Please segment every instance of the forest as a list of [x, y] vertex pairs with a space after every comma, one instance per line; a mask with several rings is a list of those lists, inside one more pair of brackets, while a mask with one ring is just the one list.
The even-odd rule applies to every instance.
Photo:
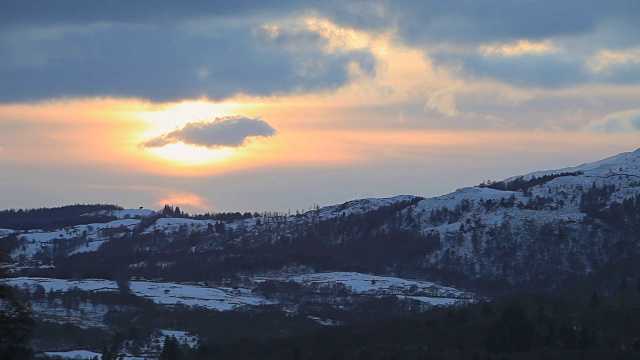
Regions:
[[[419, 311], [392, 298], [381, 298], [358, 308], [369, 313], [363, 318], [355, 316], [339, 326], [321, 326], [303, 316], [287, 315], [267, 307], [255, 312], [236, 311], [223, 313], [185, 307], [164, 308], [148, 303], [129, 303], [124, 294], [110, 295], [111, 299], [92, 299], [127, 306], [128, 311], [112, 310], [104, 317], [114, 331], [110, 334], [100, 329], [82, 329], [71, 324], [37, 323], [34, 330], [38, 342], [48, 342], [62, 346], [71, 344], [98, 347], [109, 353], [109, 349], [125, 340], [134, 353], [142, 340], [153, 331], [154, 326], [165, 326], [180, 320], [180, 325], [201, 337], [197, 348], [180, 346], [167, 339], [158, 348], [172, 347], [171, 351], [163, 351], [160, 359], [182, 360], [199, 359], [369, 359], [373, 360], [434, 359], [451, 360], [466, 359], [640, 359], [640, 328], [636, 325], [640, 319], [640, 279], [623, 279], [617, 283], [616, 291], [609, 294], [594, 292], [588, 295], [563, 292], [523, 292], [457, 306]], [[84, 296], [76, 293], [70, 297]]]

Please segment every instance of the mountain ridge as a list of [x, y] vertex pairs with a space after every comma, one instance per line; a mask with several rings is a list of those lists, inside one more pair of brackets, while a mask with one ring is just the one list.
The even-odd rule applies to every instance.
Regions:
[[[518, 296], [534, 289], [590, 297], [584, 305], [592, 312], [598, 300], [627, 288], [627, 280], [640, 278], [640, 149], [570, 168], [543, 171], [464, 188], [429, 199], [411, 195], [353, 200], [294, 214], [272, 213], [226, 213], [188, 216], [168, 206], [163, 210], [110, 208], [58, 218], [61, 223], [74, 224], [58, 229], [0, 229], [0, 244], [13, 247], [12, 279], [2, 279], [34, 302], [33, 311], [46, 328], [64, 327], [65, 331], [51, 331], [39, 337], [51, 339], [37, 346], [55, 355], [78, 354], [78, 347], [63, 349], [55, 342], [71, 334], [70, 329], [122, 334], [135, 323], [139, 333], [126, 335], [137, 340], [118, 341], [126, 353], [158, 357], [161, 334], [181, 332], [193, 348], [200, 338], [215, 343], [228, 332], [228, 324], [240, 323], [241, 331], [227, 336], [227, 341], [263, 325], [270, 337], [275, 330], [285, 337], [299, 329], [311, 330], [425, 313], [420, 329], [433, 325], [432, 315], [441, 311], [445, 322], [482, 324], [499, 295]], [[481, 318], [472, 318], [467, 311], [475, 301]], [[504, 312], [493, 314], [498, 327], [510, 307], [506, 305]], [[525, 298], [539, 310], [539, 297]], [[454, 321], [449, 314], [459, 313], [460, 322]], [[193, 325], [208, 317], [207, 326]], [[92, 357], [100, 347], [94, 343]]]
[[[179, 256], [202, 257], [203, 261], [221, 256], [235, 258], [260, 259], [270, 265], [260, 271], [270, 271], [269, 266], [303, 265], [313, 267], [323, 266], [330, 270], [362, 271], [372, 273], [447, 281], [468, 285], [481, 280], [504, 282], [512, 286], [540, 285], [553, 288], [574, 276], [588, 276], [640, 254], [638, 238], [633, 234], [640, 204], [640, 149], [574, 167], [535, 172], [505, 179], [501, 185], [519, 182], [520, 186], [516, 191], [493, 188], [497, 183], [462, 188], [448, 194], [429, 198], [407, 195], [384, 198], [357, 199], [296, 214], [255, 214], [225, 221], [170, 216], [147, 209], [128, 210], [118, 209], [86, 214], [90, 216], [104, 216], [109, 222], [80, 225], [51, 231], [24, 231], [0, 230], [0, 237], [11, 240], [16, 249], [12, 255], [24, 268], [56, 267], [55, 258], [65, 264], [67, 258], [111, 251], [109, 243], [125, 243], [134, 258], [145, 267], [151, 263], [146, 258], [159, 258], [171, 268], [177, 266]], [[339, 254], [346, 250], [352, 258]], [[253, 253], [261, 248], [264, 254]], [[628, 271], [640, 273], [640, 268]], [[309, 252], [314, 246], [317, 253]]]

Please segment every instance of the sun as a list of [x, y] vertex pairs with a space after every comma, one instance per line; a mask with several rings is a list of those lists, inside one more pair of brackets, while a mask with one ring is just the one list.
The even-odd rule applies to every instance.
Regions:
[[202, 147], [191, 146], [183, 143], [176, 143], [157, 148], [151, 148], [146, 150], [151, 154], [166, 161], [173, 163], [175, 165], [187, 166], [191, 167], [224, 163], [228, 160], [236, 153], [236, 149], [230, 148], [209, 149]]
[[[181, 128], [190, 122], [212, 120], [216, 118], [232, 115], [242, 111], [247, 105], [233, 102], [221, 103], [214, 103], [202, 100], [196, 101], [187, 101], [150, 108], [137, 114], [137, 118], [147, 124], [146, 130], [138, 134], [138, 144], [165, 133]], [[228, 162], [234, 155], [238, 153], [238, 149], [225, 147], [211, 149], [205, 147], [188, 145], [181, 142], [154, 148], [144, 148], [145, 153], [160, 162], [169, 164], [173, 166], [194, 168], [209, 165], [221, 165]]]
[[172, 130], [176, 127], [181, 127], [191, 122], [197, 121], [212, 120], [218, 117], [222, 117], [236, 114], [252, 106], [249, 104], [244, 104], [233, 102], [214, 103], [202, 100], [196, 101], [185, 101], [177, 103], [172, 103], [154, 107], [138, 114], [138, 118], [145, 120], [153, 124], [153, 130], [157, 132], [164, 132]]

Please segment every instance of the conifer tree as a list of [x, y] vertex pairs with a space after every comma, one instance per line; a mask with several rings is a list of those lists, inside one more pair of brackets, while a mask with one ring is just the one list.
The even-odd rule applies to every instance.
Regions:
[[28, 345], [31, 334], [34, 321], [27, 304], [20, 300], [11, 287], [1, 280], [7, 277], [7, 265], [9, 264], [10, 258], [6, 249], [0, 250], [0, 359], [28, 359], [32, 357], [32, 352]]
[[176, 360], [180, 359], [182, 354], [182, 350], [180, 349], [179, 344], [175, 336], [170, 337], [166, 335], [164, 343], [163, 348], [160, 355], [160, 360]]

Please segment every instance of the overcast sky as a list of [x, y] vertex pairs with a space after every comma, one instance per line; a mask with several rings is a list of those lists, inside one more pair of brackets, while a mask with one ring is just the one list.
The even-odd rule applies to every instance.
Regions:
[[640, 1], [593, 0], [481, 1], [474, 0], [314, 1], [194, 1], [0, 1], [0, 209], [56, 206], [74, 203], [113, 203], [128, 207], [161, 208], [166, 202], [193, 213], [209, 211], [284, 211], [338, 203], [357, 198], [410, 194], [436, 196], [490, 179], [496, 180], [533, 171], [579, 165], [640, 147]]

